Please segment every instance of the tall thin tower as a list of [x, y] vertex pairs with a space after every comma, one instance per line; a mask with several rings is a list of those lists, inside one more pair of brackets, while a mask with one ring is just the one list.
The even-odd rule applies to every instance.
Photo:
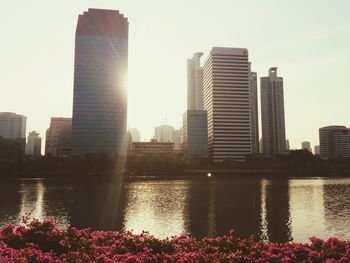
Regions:
[[200, 60], [203, 55], [203, 53], [202, 52], [198, 52], [193, 55], [192, 59], [188, 59], [187, 62], [187, 76], [188, 86], [187, 105], [187, 109], [190, 110], [202, 110], [204, 109], [203, 100], [203, 69], [200, 65]]
[[257, 89], [257, 73], [255, 72], [250, 72], [249, 84], [250, 90], [250, 109], [251, 129], [251, 135], [252, 153], [254, 154], [258, 154], [259, 152], [259, 129], [258, 114], [258, 110]]
[[203, 72], [204, 100], [205, 109], [208, 114], [208, 149], [209, 155], [215, 160], [221, 160], [226, 158], [241, 159], [252, 153], [251, 140], [250, 105], [250, 74], [248, 58], [248, 50], [243, 48], [232, 48], [214, 47], [205, 63]]
[[263, 149], [263, 154], [267, 157], [273, 157], [285, 151], [286, 151], [285, 119], [284, 114], [284, 101], [283, 82], [283, 78], [277, 76], [277, 67], [273, 67], [269, 69], [269, 77], [261, 77], [261, 109], [262, 127]]
[[74, 91], [73, 106], [72, 133], [72, 151], [74, 155], [82, 155], [90, 153], [95, 154], [122, 155], [126, 154], [127, 109], [127, 98], [126, 85], [128, 61], [128, 21], [125, 16], [114, 10], [90, 9], [79, 17], [76, 32], [75, 51]]

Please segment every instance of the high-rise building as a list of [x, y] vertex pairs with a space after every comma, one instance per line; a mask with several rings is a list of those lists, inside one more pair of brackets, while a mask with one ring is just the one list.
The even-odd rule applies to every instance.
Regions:
[[252, 153], [255, 154], [259, 153], [259, 132], [258, 111], [258, 105], [257, 84], [257, 73], [255, 72], [250, 72], [250, 102], [250, 111], [251, 129], [251, 133]]
[[290, 149], [290, 144], [289, 139], [286, 139], [286, 150], [289, 151]]
[[72, 131], [72, 118], [52, 117], [50, 125], [46, 132], [45, 155], [49, 154], [53, 156], [65, 156], [70, 155], [71, 151]]
[[171, 142], [175, 143], [174, 144], [174, 149], [176, 150], [180, 150], [183, 142], [182, 132], [182, 128], [178, 129], [174, 129], [172, 132], [171, 137]]
[[320, 157], [324, 159], [345, 158], [350, 158], [350, 129], [345, 126], [327, 126], [319, 129], [320, 153]]
[[207, 147], [208, 143], [207, 120], [207, 114], [205, 110], [189, 110], [184, 113], [183, 120], [183, 148], [185, 156], [192, 157], [204, 157], [208, 155], [208, 149]]
[[301, 148], [304, 149], [309, 150], [307, 151], [312, 152], [311, 145], [312, 144], [308, 141], [303, 141], [301, 144]]
[[263, 148], [263, 152], [266, 157], [272, 157], [277, 155], [286, 151], [285, 119], [284, 114], [284, 99], [283, 82], [283, 78], [277, 76], [277, 67], [273, 67], [269, 69], [269, 77], [261, 77], [261, 108]]
[[250, 109], [250, 74], [248, 58], [248, 50], [243, 48], [231, 48], [213, 47], [205, 63], [203, 71], [204, 99], [204, 105], [208, 115], [208, 150], [209, 156], [216, 160], [221, 160], [226, 158], [241, 159], [252, 153], [251, 136]]
[[136, 128], [129, 128], [129, 132], [130, 132], [132, 138], [132, 142], [140, 142], [141, 140], [141, 138], [139, 130]]
[[314, 146], [314, 155], [320, 155], [320, 147], [321, 146], [318, 145]]
[[79, 17], [76, 31], [75, 48], [74, 96], [73, 103], [72, 144], [72, 154], [77, 155], [94, 154], [125, 155], [127, 148], [127, 96], [126, 85], [128, 61], [128, 21], [125, 16], [114, 10], [90, 9]]
[[19, 115], [15, 113], [7, 112], [0, 112], [0, 137], [1, 137], [14, 140], [20, 138], [25, 138], [26, 136], [26, 117], [22, 115]]
[[27, 140], [26, 149], [26, 155], [32, 156], [33, 158], [37, 158], [41, 156], [41, 138], [37, 132], [35, 131], [31, 131], [33, 132], [29, 132]]
[[157, 142], [172, 142], [172, 134], [175, 129], [174, 127], [167, 125], [161, 125], [157, 127], [155, 127], [155, 131], [154, 138]]
[[187, 109], [190, 110], [202, 110], [204, 109], [203, 90], [203, 69], [200, 64], [200, 60], [203, 55], [203, 53], [202, 52], [198, 52], [193, 55], [192, 59], [188, 59], [187, 62], [187, 80], [188, 84], [187, 95]]

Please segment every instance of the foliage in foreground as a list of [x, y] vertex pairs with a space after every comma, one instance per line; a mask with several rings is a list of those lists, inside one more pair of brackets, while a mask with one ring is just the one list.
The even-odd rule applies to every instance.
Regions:
[[183, 235], [169, 239], [160, 240], [146, 233], [135, 235], [130, 232], [94, 231], [87, 229], [79, 230], [73, 227], [66, 229], [58, 229], [53, 219], [42, 222], [35, 220], [27, 224], [28, 227], [8, 225], [0, 229], [0, 262], [350, 262], [350, 242], [331, 238], [327, 240], [321, 240], [314, 237], [310, 238], [310, 243], [303, 244], [297, 243], [267, 243], [255, 241], [251, 239], [242, 239], [234, 237], [232, 230], [227, 236], [222, 236], [215, 238], [206, 238], [199, 240]]

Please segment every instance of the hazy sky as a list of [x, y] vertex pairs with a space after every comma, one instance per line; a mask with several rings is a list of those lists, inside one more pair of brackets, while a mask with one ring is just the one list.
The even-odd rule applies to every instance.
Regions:
[[259, 77], [266, 75], [269, 67], [277, 66], [279, 75], [284, 78], [286, 130], [292, 148], [300, 147], [301, 140], [309, 140], [313, 145], [318, 144], [318, 128], [325, 125], [338, 124], [350, 126], [350, 0], [315, 0], [301, 1], [259, 0], [217, 0], [213, 1], [165, 0], [94, 0], [54, 1], [49, 0], [1, 1], [0, 30], [0, 111], [11, 111], [27, 116], [27, 131], [36, 130], [40, 132], [44, 140], [50, 117], [72, 116], [74, 43], [77, 15], [90, 8], [118, 9], [129, 18], [129, 75], [128, 126], [139, 128], [143, 139], [149, 139], [153, 134], [155, 125], [170, 124], [179, 129], [182, 122], [182, 114], [186, 109], [186, 61], [194, 52], [201, 51], [207, 55], [212, 46], [243, 47], [249, 49], [249, 58], [252, 63], [252, 70], [257, 71]]

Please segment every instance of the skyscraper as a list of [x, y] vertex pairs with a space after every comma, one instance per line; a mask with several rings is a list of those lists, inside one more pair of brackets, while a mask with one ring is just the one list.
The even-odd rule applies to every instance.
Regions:
[[25, 138], [26, 136], [26, 117], [22, 115], [19, 115], [15, 113], [7, 112], [0, 112], [0, 137], [1, 137], [14, 140], [20, 138]]
[[74, 155], [83, 155], [89, 153], [97, 154], [122, 155], [126, 155], [127, 145], [127, 103], [126, 84], [128, 61], [128, 20], [118, 11], [112, 10], [90, 9], [79, 16], [76, 33], [75, 48], [74, 96], [73, 103], [72, 140], [72, 150]]
[[53, 156], [65, 156], [70, 155], [71, 151], [72, 135], [72, 118], [56, 117], [52, 117], [50, 125], [46, 132], [45, 155], [49, 154]]
[[320, 151], [320, 157], [324, 159], [348, 158], [350, 158], [350, 129], [345, 126], [338, 126], [335, 125], [323, 127], [319, 129]]
[[26, 151], [26, 155], [32, 156], [34, 158], [40, 157], [41, 155], [41, 138], [37, 132], [36, 131], [32, 131], [31, 133], [30, 131], [27, 140]]
[[284, 101], [283, 82], [283, 78], [277, 76], [277, 67], [273, 67], [269, 69], [269, 77], [261, 77], [261, 117], [263, 145], [263, 152], [266, 157], [272, 157], [276, 155], [286, 151], [285, 119], [284, 114]]
[[250, 113], [251, 127], [252, 153], [256, 154], [259, 153], [259, 129], [258, 114], [258, 110], [257, 89], [257, 73], [255, 72], [250, 72], [250, 85], [249, 83], [250, 89]]
[[215, 160], [221, 160], [226, 158], [241, 159], [252, 153], [251, 138], [250, 107], [250, 74], [248, 58], [248, 50], [243, 48], [233, 48], [213, 47], [205, 63], [203, 73], [204, 99], [204, 105], [208, 115], [208, 147], [209, 155]]
[[203, 53], [202, 52], [198, 52], [193, 55], [192, 59], [188, 59], [187, 62], [187, 80], [188, 84], [187, 95], [187, 109], [190, 110], [202, 110], [204, 109], [203, 92], [203, 69], [200, 64], [200, 60], [203, 55]]
[[136, 128], [129, 128], [129, 131], [131, 135], [132, 141], [133, 142], [140, 142], [141, 140], [141, 138], [139, 130]]
[[155, 130], [154, 139], [159, 142], [172, 142], [172, 134], [175, 129], [175, 128], [169, 125], [162, 125], [155, 127]]
[[311, 145], [309, 141], [303, 141], [301, 144], [301, 148], [304, 149], [309, 150], [307, 151], [312, 152]]

